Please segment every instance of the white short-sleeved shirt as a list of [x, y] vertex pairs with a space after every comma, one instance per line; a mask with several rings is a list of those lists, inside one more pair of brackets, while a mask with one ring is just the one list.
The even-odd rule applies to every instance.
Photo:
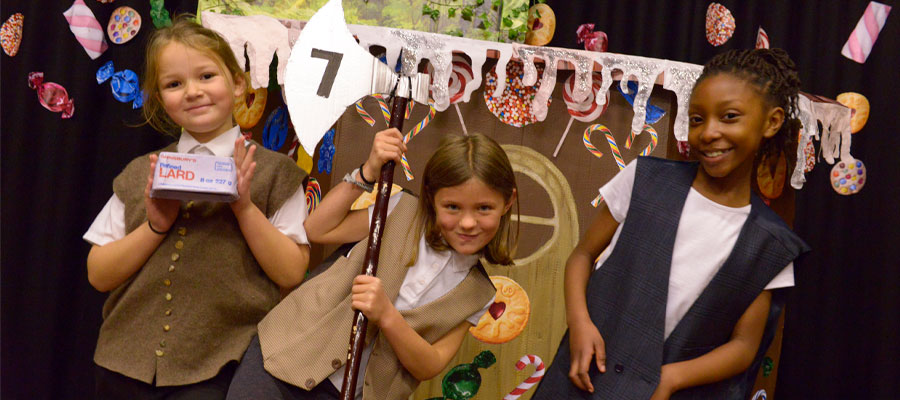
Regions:
[[[665, 324], [665, 338], [671, 333], [730, 255], [743, 225], [750, 213], [751, 205], [735, 208], [718, 204], [691, 188], [684, 204], [675, 239], [670, 272]], [[637, 159], [632, 161], [600, 190], [610, 212], [619, 225], [609, 245], [598, 259], [594, 267], [598, 270], [608, 258], [617, 241], [626, 217], [632, 193]], [[789, 264], [771, 280], [765, 289], [774, 289], [794, 286], [793, 263]]]
[[[415, 264], [409, 268], [399, 291], [398, 296], [394, 303], [395, 308], [400, 311], [409, 310], [429, 303], [443, 296], [462, 282], [468, 274], [470, 269], [477, 261], [480, 255], [462, 255], [452, 250], [436, 251], [428, 245], [423, 234], [418, 243], [418, 252]], [[473, 325], [477, 325], [480, 318], [496, 300], [494, 296], [483, 308], [465, 319]], [[328, 377], [332, 384], [338, 389], [342, 388], [345, 365]], [[360, 363], [360, 371], [364, 373], [372, 348], [370, 343], [363, 351]], [[388, 214], [390, 214], [402, 196], [407, 196], [402, 191], [390, 197], [388, 205]], [[363, 378], [357, 380], [356, 399], [362, 399]], [[369, 207], [368, 214], [370, 223], [374, 205]]]
[[[124, 238], [127, 234], [125, 224], [125, 205], [114, 193], [96, 218], [88, 230], [83, 236], [84, 240], [94, 245], [102, 246], [111, 242]], [[301, 185], [295, 193], [285, 201], [278, 211], [268, 220], [281, 232], [298, 244], [309, 244], [303, 224], [308, 212], [306, 202], [305, 190]], [[238, 125], [206, 143], [200, 143], [187, 132], [183, 130], [175, 151], [182, 153], [212, 155], [222, 157], [232, 157], [234, 148], [234, 143], [241, 133]]]

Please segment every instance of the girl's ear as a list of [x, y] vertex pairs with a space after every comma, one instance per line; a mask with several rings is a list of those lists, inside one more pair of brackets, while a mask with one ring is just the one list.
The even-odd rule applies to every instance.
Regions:
[[511, 195], [504, 208], [504, 216], [510, 210], [512, 206], [515, 202], [517, 197], [517, 191], [514, 187]]
[[766, 138], [770, 138], [774, 136], [778, 131], [784, 122], [785, 118], [785, 113], [783, 108], [779, 107], [773, 107], [767, 115], [766, 120], [766, 124], [764, 134], [763, 136]]
[[247, 84], [247, 79], [245, 78], [245, 74], [241, 73], [241, 74], [233, 74], [234, 86], [234, 97], [238, 98], [243, 96], [248, 87]]

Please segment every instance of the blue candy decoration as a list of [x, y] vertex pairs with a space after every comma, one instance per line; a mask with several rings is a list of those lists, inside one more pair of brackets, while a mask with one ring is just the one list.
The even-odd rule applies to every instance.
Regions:
[[121, 71], [115, 72], [113, 61], [108, 61], [97, 70], [96, 78], [99, 85], [111, 79], [111, 90], [114, 98], [122, 103], [132, 102], [132, 108], [137, 109], [142, 107], [144, 100], [144, 93], [140, 90], [139, 77], [134, 71], [127, 69]]
[[[648, 98], [646, 109], [646, 124], [653, 124], [657, 122], [665, 115], [665, 111], [658, 107], [651, 105]], [[630, 81], [627, 83], [628, 89], [628, 93], [622, 91], [621, 85], [616, 85], [619, 91], [633, 107], [634, 97], [638, 90], [638, 86], [637, 82]]]
[[333, 156], [335, 152], [335, 148], [333, 140], [336, 129], [332, 128], [325, 134], [323, 142], [319, 149], [318, 168], [319, 173], [331, 174]]
[[288, 114], [286, 106], [282, 105], [271, 113], [267, 119], [263, 132], [262, 138], [264, 147], [273, 151], [278, 151], [284, 144], [286, 139], [288, 128]]

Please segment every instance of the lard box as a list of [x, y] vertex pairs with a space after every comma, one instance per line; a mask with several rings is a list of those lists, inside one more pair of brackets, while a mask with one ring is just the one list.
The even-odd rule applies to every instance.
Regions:
[[236, 167], [233, 158], [194, 154], [161, 152], [158, 159], [154, 173], [150, 197], [188, 200], [231, 202], [238, 199]]

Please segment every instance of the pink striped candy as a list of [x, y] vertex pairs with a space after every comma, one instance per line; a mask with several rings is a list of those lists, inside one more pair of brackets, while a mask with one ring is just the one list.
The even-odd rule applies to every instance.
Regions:
[[536, 366], [534, 373], [523, 381], [519, 385], [503, 398], [503, 400], [516, 400], [518, 398], [541, 380], [545, 372], [545, 367], [540, 356], [528, 354], [523, 356], [516, 364], [516, 370], [523, 370], [527, 365], [531, 364]]
[[70, 25], [70, 29], [78, 41], [83, 47], [91, 59], [95, 59], [108, 49], [108, 45], [105, 40], [103, 29], [90, 9], [86, 5], [83, 0], [75, 0], [70, 8], [66, 10], [63, 14]]
[[841, 54], [850, 59], [862, 64], [866, 61], [879, 34], [885, 24], [885, 21], [892, 7], [871, 0], [854, 30], [841, 50]]

